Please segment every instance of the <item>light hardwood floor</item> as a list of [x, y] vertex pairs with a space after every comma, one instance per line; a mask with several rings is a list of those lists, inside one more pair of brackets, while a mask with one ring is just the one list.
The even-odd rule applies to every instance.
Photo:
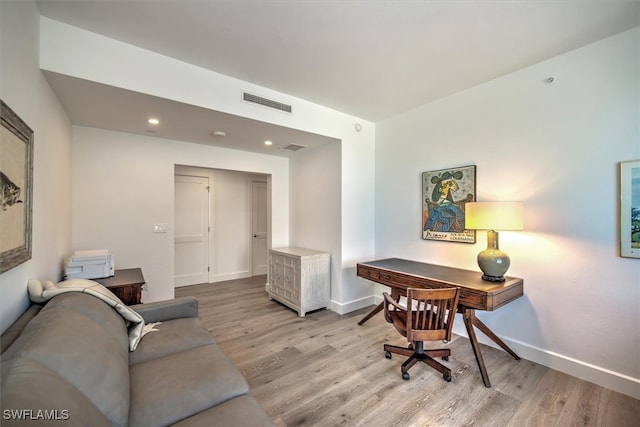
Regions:
[[640, 401], [526, 360], [516, 361], [504, 352], [483, 345], [483, 353], [493, 387], [484, 387], [470, 346], [466, 338], [457, 336], [449, 344], [453, 352], [449, 362], [453, 372], [453, 382], [445, 382], [439, 373], [425, 365], [412, 367], [410, 381], [401, 380], [400, 369], [403, 357], [384, 358], [383, 343], [407, 344], [402, 337], [379, 314], [360, 327], [356, 324], [371, 308], [341, 316], [328, 310], [315, 311], [300, 319], [293, 310], [267, 298], [264, 287], [266, 276], [258, 276], [254, 278], [176, 288], [176, 296], [192, 295], [198, 298], [201, 319], [230, 359], [239, 367], [250, 385], [251, 392], [279, 426], [557, 426], [591, 426], [622, 427], [640, 426]]

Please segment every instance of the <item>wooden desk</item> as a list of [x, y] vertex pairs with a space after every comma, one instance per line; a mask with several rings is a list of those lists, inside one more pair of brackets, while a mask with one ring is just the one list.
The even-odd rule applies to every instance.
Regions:
[[[481, 273], [473, 271], [447, 267], [394, 258], [390, 258], [361, 263], [357, 264], [357, 275], [364, 278], [390, 287], [393, 298], [402, 295], [407, 288], [421, 288], [456, 287], [460, 288], [458, 311], [463, 314], [463, 319], [476, 360], [484, 383], [486, 387], [491, 387], [489, 378], [473, 326], [475, 326], [516, 359], [520, 360], [519, 356], [512, 350], [482, 322], [475, 315], [475, 309], [481, 310], [492, 311], [518, 298], [523, 295], [523, 279], [507, 277], [503, 283], [488, 282], [481, 279]], [[385, 307], [382, 302], [357, 324], [361, 325]]]
[[131, 269], [127, 269], [115, 270], [114, 276], [102, 279], [93, 279], [107, 288], [111, 291], [126, 305], [140, 304], [142, 289], [145, 282], [141, 268], [133, 268]]

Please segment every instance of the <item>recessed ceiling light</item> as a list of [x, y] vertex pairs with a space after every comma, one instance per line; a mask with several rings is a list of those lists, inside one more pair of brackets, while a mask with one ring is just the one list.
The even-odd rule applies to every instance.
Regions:
[[148, 121], [149, 124], [153, 125], [157, 125], [159, 124], [159, 120], [156, 118], [149, 118]]
[[217, 130], [219, 131], [215, 131], [211, 134], [215, 137], [226, 137], [226, 132]]
[[272, 145], [272, 141], [268, 140], [267, 139], [264, 143], [265, 145], [270, 146]]

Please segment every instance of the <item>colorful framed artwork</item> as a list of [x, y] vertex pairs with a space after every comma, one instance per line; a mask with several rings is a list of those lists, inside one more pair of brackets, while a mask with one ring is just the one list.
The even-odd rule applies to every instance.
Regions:
[[620, 253], [622, 257], [640, 258], [640, 160], [620, 163], [620, 213], [621, 217], [620, 228], [621, 233], [620, 244]]
[[0, 274], [32, 258], [32, 228], [33, 150], [33, 132], [8, 105], [0, 101], [0, 160], [0, 233], [2, 237], [0, 241]]
[[465, 230], [465, 203], [475, 201], [476, 189], [476, 165], [460, 167], [426, 172], [422, 173], [422, 238], [426, 240], [435, 240], [466, 243], [476, 243], [476, 230]]

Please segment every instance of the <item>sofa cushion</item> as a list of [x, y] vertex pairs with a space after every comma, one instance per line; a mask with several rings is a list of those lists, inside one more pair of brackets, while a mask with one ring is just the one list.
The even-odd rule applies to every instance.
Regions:
[[212, 344], [130, 366], [131, 394], [129, 421], [130, 426], [156, 426], [172, 424], [237, 396], [248, 393], [248, 386], [244, 378], [216, 344]]
[[218, 426], [223, 427], [231, 426], [238, 427], [263, 427], [275, 425], [264, 410], [252, 396], [248, 395], [242, 395], [202, 412], [175, 424], [174, 427], [199, 427], [203, 426], [214, 427]]
[[[129, 408], [129, 394], [128, 343], [126, 327], [122, 318], [109, 306], [92, 296], [81, 293], [66, 293], [52, 298], [32, 321], [26, 326], [21, 334], [2, 356], [3, 397], [5, 392], [11, 392], [4, 383], [5, 378], [20, 376], [27, 365], [24, 361], [29, 360], [37, 363], [56, 373], [61, 379], [67, 382], [96, 406], [113, 425], [123, 426], [127, 424]], [[59, 394], [54, 396], [50, 396], [58, 403], [67, 398], [69, 406], [76, 397], [72, 394]], [[40, 381], [35, 381], [30, 385], [34, 393], [41, 386]], [[45, 398], [42, 402], [42, 409], [47, 409], [49, 401]]]
[[2, 391], [2, 426], [23, 425], [50, 425], [107, 427], [113, 425], [86, 396], [59, 375], [36, 361], [26, 358], [20, 358], [9, 364], [3, 362]]
[[206, 345], [215, 344], [215, 340], [204, 327], [200, 321], [196, 318], [182, 318], [168, 321], [164, 321], [154, 325], [152, 331], [146, 334], [144, 338], [139, 344], [136, 350], [130, 353], [128, 362], [132, 365], [167, 356], [168, 355], [189, 350]]

